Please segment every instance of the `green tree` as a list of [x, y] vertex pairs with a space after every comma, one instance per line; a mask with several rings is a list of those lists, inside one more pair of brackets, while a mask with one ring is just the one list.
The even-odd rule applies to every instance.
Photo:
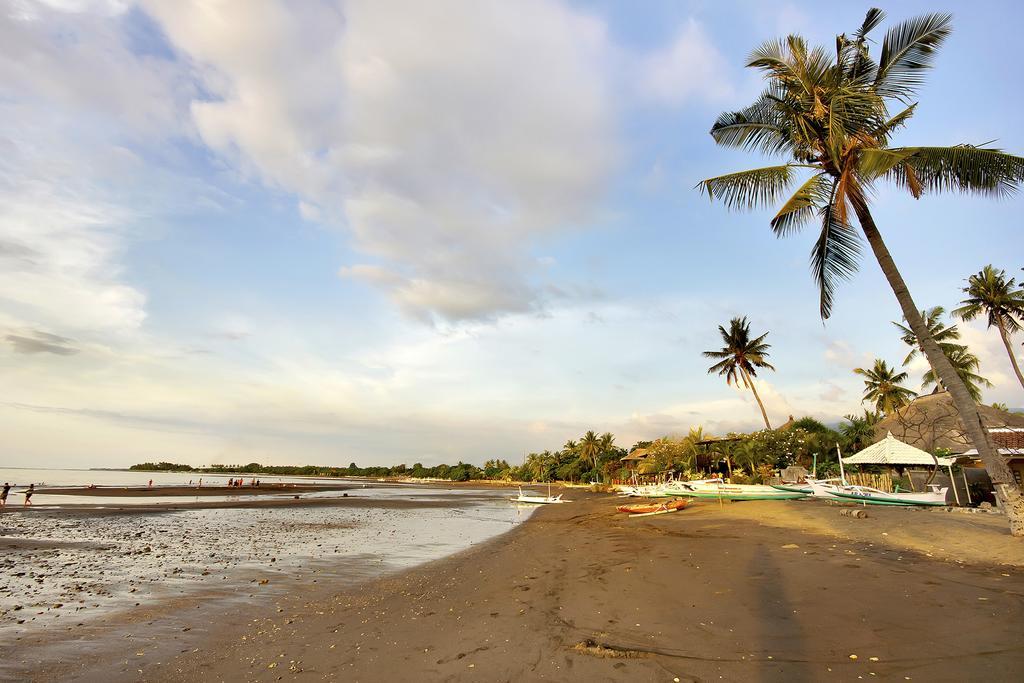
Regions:
[[953, 313], [965, 321], [970, 321], [981, 315], [986, 315], [988, 328], [996, 327], [1008, 354], [1011, 364], [1020, 383], [1024, 388], [1024, 379], [1011, 345], [1010, 335], [1021, 330], [1021, 320], [1024, 320], [1024, 288], [1018, 287], [1014, 278], [1007, 279], [1003, 270], [987, 265], [980, 272], [969, 277], [967, 286], [962, 290], [968, 296]]
[[[718, 144], [787, 158], [787, 163], [713, 177], [700, 183], [701, 188], [730, 207], [757, 208], [783, 203], [770, 224], [778, 236], [789, 235], [811, 220], [817, 220], [821, 228], [811, 254], [811, 267], [819, 289], [819, 308], [822, 319], [830, 317], [837, 285], [857, 270], [862, 245], [851, 219], [855, 217], [930, 365], [948, 389], [972, 443], [976, 446], [1008, 514], [1012, 534], [1024, 536], [1024, 498], [1004, 460], [996, 454], [980, 421], [977, 407], [959, 376], [931, 336], [871, 214], [872, 191], [882, 181], [892, 181], [916, 198], [927, 192], [959, 191], [999, 197], [1013, 192], [1024, 179], [1024, 159], [994, 148], [964, 144], [948, 147], [897, 147], [890, 144], [894, 134], [909, 122], [918, 104], [912, 101], [937, 52], [952, 29], [949, 14], [929, 14], [897, 24], [886, 32], [877, 61], [870, 51], [869, 34], [884, 20], [884, 12], [872, 8], [854, 34], [837, 36], [835, 48], [811, 48], [800, 35], [767, 42], [752, 53], [748, 65], [762, 72], [769, 84], [754, 104], [740, 111], [722, 113], [710, 131]], [[806, 174], [793, 195], [786, 199], [787, 192], [802, 174]], [[888, 110], [894, 103], [897, 113]]]
[[702, 352], [705, 357], [720, 360], [708, 369], [708, 374], [717, 373], [721, 376], [725, 376], [729, 385], [743, 383], [744, 387], [751, 389], [763, 416], [766, 428], [771, 429], [767, 414], [753, 381], [757, 368], [776, 370], [767, 360], [770, 344], [764, 343], [767, 333], [750, 340], [750, 326], [745, 316], [732, 318], [728, 332], [722, 325], [718, 327], [724, 346], [720, 350]]
[[876, 410], [888, 415], [909, 403], [915, 395], [913, 391], [902, 386], [901, 383], [906, 381], [908, 377], [907, 372], [896, 372], [895, 368], [890, 368], [884, 360], [875, 359], [873, 367], [869, 369], [859, 368], [854, 369], [854, 373], [864, 376], [865, 391], [862, 400], [872, 403]]
[[878, 412], [865, 410], [863, 416], [845, 415], [846, 422], [840, 424], [838, 429], [843, 439], [844, 450], [856, 452], [874, 443], [875, 439], [875, 426], [882, 416]]
[[[977, 373], [980, 368], [980, 360], [964, 346], [957, 346], [951, 350], [946, 352], [947, 357], [970, 394], [973, 400], [980, 403], [982, 399], [982, 387], [992, 388], [991, 382]], [[928, 370], [923, 377], [923, 386], [926, 387], [937, 382], [934, 370]]]
[[602, 450], [602, 440], [594, 431], [590, 430], [580, 439], [579, 446], [579, 450], [580, 456], [589, 462], [595, 470], [597, 469], [599, 456]]

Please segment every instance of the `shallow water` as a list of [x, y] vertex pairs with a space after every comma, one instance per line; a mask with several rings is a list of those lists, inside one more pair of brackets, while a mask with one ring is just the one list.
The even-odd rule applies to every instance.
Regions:
[[[104, 502], [102, 497], [38, 496], [39, 508], [0, 515], [0, 543], [8, 544], [0, 561], [0, 647], [46, 626], [72, 627], [98, 615], [167, 597], [186, 595], [231, 585], [252, 584], [254, 590], [270, 590], [280, 582], [314, 574], [343, 581], [363, 580], [452, 554], [505, 531], [530, 514], [508, 503], [508, 491], [457, 489], [406, 487], [359, 488], [358, 497], [433, 501], [449, 500], [450, 506], [400, 509], [328, 507], [296, 507], [205, 509], [108, 515], [101, 510], [78, 509], [73, 516], [59, 506], [48, 505], [44, 499], [80, 499], [92, 504]], [[111, 504], [123, 508], [132, 498], [115, 498]], [[342, 492], [319, 492], [305, 496], [340, 496]]]

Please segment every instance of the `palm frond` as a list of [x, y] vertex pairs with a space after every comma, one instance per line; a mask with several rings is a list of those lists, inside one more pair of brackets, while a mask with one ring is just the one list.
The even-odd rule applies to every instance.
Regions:
[[817, 173], [809, 178], [786, 202], [771, 221], [771, 226], [775, 234], [780, 237], [785, 236], [798, 229], [817, 214], [818, 208], [828, 201], [830, 193], [830, 184], [828, 176], [824, 173]]
[[870, 32], [880, 24], [886, 16], [884, 11], [878, 8], [870, 8], [866, 14], [865, 18], [861, 26], [855, 34], [858, 40], [864, 40]]
[[790, 131], [784, 115], [779, 108], [780, 101], [774, 97], [771, 89], [766, 91], [751, 105], [739, 111], [722, 113], [715, 122], [710, 132], [716, 143], [723, 146], [741, 148], [750, 151], [759, 151], [769, 155], [791, 151], [793, 147]]
[[836, 219], [833, 204], [830, 203], [821, 208], [822, 227], [820, 235], [813, 248], [810, 258], [812, 273], [819, 290], [819, 312], [823, 320], [830, 317], [835, 291], [839, 281], [848, 279], [856, 272], [861, 251], [859, 236], [853, 227]]
[[878, 138], [883, 140], [887, 139], [894, 132], [905, 125], [913, 115], [917, 107], [917, 103], [913, 103], [897, 114], [891, 117], [883, 123], [880, 127], [873, 131], [873, 135]]
[[858, 157], [857, 172], [863, 178], [870, 181], [892, 174], [898, 173], [897, 169], [905, 163], [909, 157], [913, 155], [913, 151], [900, 148], [892, 149], [884, 148], [862, 149]]
[[754, 209], [774, 204], [779, 200], [792, 181], [793, 170], [797, 165], [785, 164], [732, 173], [705, 180], [698, 184], [698, 188], [706, 192], [711, 199], [720, 199], [728, 208]]
[[905, 98], [914, 93], [923, 82], [925, 73], [931, 66], [934, 55], [951, 31], [951, 15], [947, 13], [933, 13], [907, 20], [890, 28], [884, 38], [875, 81], [875, 90], [884, 97]]
[[[1001, 197], [1012, 195], [1024, 180], [1024, 157], [1013, 156], [998, 149], [977, 147], [965, 144], [948, 147], [916, 147], [894, 148], [887, 151], [895, 155], [904, 157], [905, 164], [912, 170], [924, 190], [933, 192], [954, 191]], [[906, 171], [897, 165], [889, 171], [897, 182], [905, 182]]]

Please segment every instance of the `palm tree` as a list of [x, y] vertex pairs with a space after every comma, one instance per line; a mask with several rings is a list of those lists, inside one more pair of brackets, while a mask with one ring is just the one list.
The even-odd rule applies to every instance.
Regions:
[[875, 425], [880, 419], [880, 413], [865, 410], [863, 416], [851, 415], [845, 415], [846, 423], [840, 424], [838, 428], [846, 443], [847, 448], [855, 452], [860, 450], [874, 442]]
[[597, 470], [598, 464], [598, 458], [601, 452], [601, 439], [594, 431], [590, 430], [581, 439], [579, 443], [579, 451], [581, 456], [590, 461], [593, 465], [593, 469]]
[[854, 368], [854, 373], [864, 376], [865, 391], [862, 400], [872, 402], [876, 410], [888, 415], [909, 403], [915, 395], [913, 391], [902, 386], [901, 383], [906, 381], [909, 375], [905, 372], [896, 372], [895, 368], [890, 368], [885, 360], [875, 359], [872, 369]]
[[1005, 279], [1005, 272], [988, 264], [978, 273], [967, 278], [968, 286], [962, 290], [969, 296], [952, 313], [965, 321], [969, 321], [983, 314], [987, 316], [988, 327], [997, 327], [1019, 382], [1024, 386], [1024, 377], [1018, 364], [1009, 339], [1010, 334], [1021, 331], [1021, 320], [1024, 320], [1024, 288], [1018, 288], [1014, 278]]
[[[980, 403], [982, 399], [981, 386], [990, 388], [993, 386], [990, 381], [976, 373], [980, 368], [980, 361], [977, 356], [970, 352], [966, 346], [956, 346], [945, 354], [967, 389], [974, 401]], [[933, 370], [928, 370], [922, 378], [923, 388], [936, 383], [936, 378]]]
[[[996, 454], [980, 421], [976, 404], [930, 333], [874, 221], [870, 208], [872, 191], [881, 181], [890, 180], [916, 198], [926, 192], [960, 191], [1000, 197], [1012, 193], [1024, 179], [1024, 159], [990, 147], [964, 144], [950, 147], [890, 147], [891, 136], [910, 121], [918, 104], [911, 102], [937, 51], [951, 31], [949, 14], [928, 14], [891, 27], [884, 37], [877, 62], [870, 53], [868, 34], [882, 22], [885, 13], [871, 8], [856, 33], [837, 36], [834, 52], [822, 47], [811, 49], [800, 35], [767, 42], [752, 53], [748, 65], [763, 72], [769, 84], [754, 104], [740, 111], [721, 114], [710, 131], [717, 144], [788, 158], [787, 163], [728, 174], [704, 180], [699, 186], [713, 199], [721, 199], [728, 207], [761, 208], [784, 202], [770, 223], [776, 235], [786, 236], [814, 219], [822, 226], [811, 253], [811, 266], [819, 291], [819, 311], [824, 320], [830, 316], [837, 285], [857, 270], [862, 244], [852, 221], [854, 215], [928, 361], [951, 394], [961, 420], [978, 452], [1008, 513], [1012, 533], [1024, 536], [1024, 498], [1004, 460]], [[807, 176], [787, 200], [786, 192], [803, 173]], [[888, 109], [890, 103], [900, 107], [894, 116]]]
[[[941, 306], [936, 306], [921, 312], [927, 329], [933, 339], [948, 358], [951, 352], [958, 348], [966, 348], [952, 342], [960, 339], [960, 332], [955, 324], [947, 327], [941, 320], [946, 310]], [[911, 348], [902, 365], [907, 366], [922, 350], [921, 344], [913, 330], [902, 324], [894, 322], [892, 324], [900, 330], [902, 341]]]
[[771, 428], [764, 406], [758, 394], [752, 378], [756, 376], [756, 368], [765, 368], [775, 371], [774, 367], [765, 360], [768, 356], [767, 350], [771, 345], [763, 342], [768, 332], [751, 341], [749, 324], [745, 316], [732, 318], [728, 332], [722, 325], [718, 328], [725, 346], [720, 350], [702, 352], [705, 357], [721, 360], [708, 369], [708, 374], [716, 372], [721, 376], [725, 376], [729, 385], [742, 381], [744, 387], [751, 389], [761, 411], [767, 430]]

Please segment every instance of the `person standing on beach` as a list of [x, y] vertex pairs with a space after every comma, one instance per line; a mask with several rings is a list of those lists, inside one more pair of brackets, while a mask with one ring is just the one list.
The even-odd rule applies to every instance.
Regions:
[[0, 507], [4, 507], [6, 504], [7, 498], [11, 487], [9, 483], [6, 481], [0, 494]]
[[34, 492], [34, 483], [31, 483], [28, 488], [24, 495], [25, 495], [24, 506], [32, 506], [31, 499]]

